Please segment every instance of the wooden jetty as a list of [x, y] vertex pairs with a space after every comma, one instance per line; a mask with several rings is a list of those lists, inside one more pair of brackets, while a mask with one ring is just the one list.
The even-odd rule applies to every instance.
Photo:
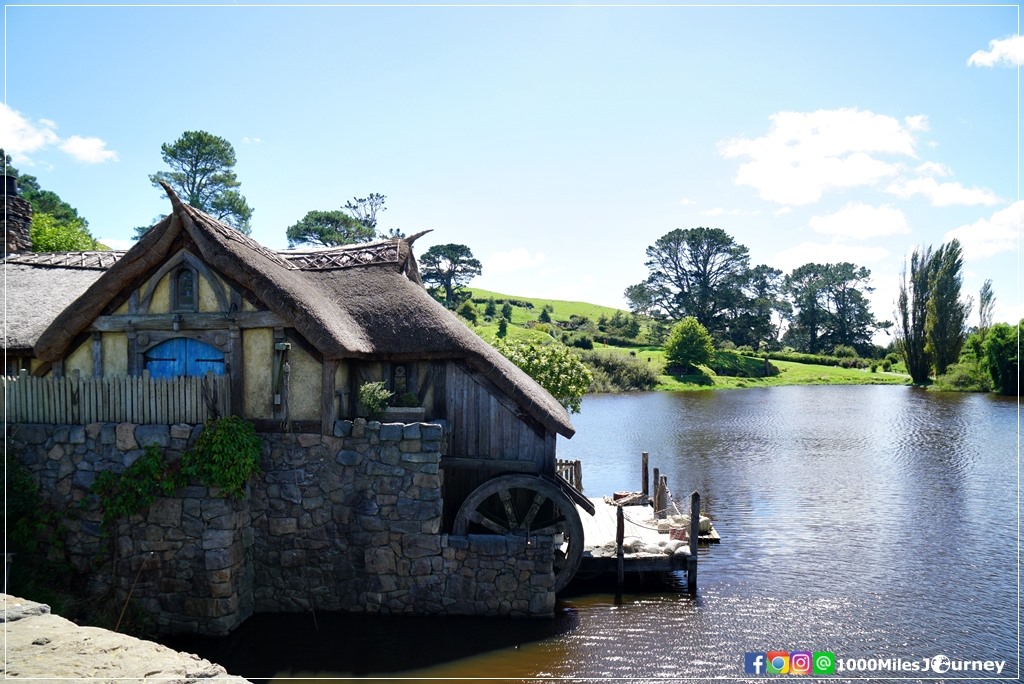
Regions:
[[626, 572], [640, 573], [686, 571], [688, 591], [691, 595], [696, 594], [698, 543], [718, 543], [721, 539], [713, 527], [704, 534], [700, 534], [700, 496], [696, 491], [691, 494], [689, 527], [684, 531], [678, 524], [672, 525], [666, 519], [666, 510], [671, 497], [667, 485], [667, 478], [654, 469], [655, 481], [654, 496], [648, 499], [648, 455], [645, 451], [642, 455], [643, 478], [641, 492], [629, 494], [617, 501], [609, 497], [588, 499], [593, 515], [582, 506], [578, 506], [583, 527], [584, 547], [579, 573], [583, 577], [593, 577], [605, 574], [617, 576], [617, 587], [621, 590]]

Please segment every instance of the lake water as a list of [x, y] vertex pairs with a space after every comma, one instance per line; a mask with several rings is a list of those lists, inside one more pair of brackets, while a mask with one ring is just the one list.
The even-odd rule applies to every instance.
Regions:
[[[406, 677], [743, 678], [745, 652], [832, 651], [841, 660], [898, 659], [911, 663], [945, 654], [953, 661], [1006, 661], [1002, 678], [1019, 676], [1018, 505], [1017, 401], [971, 394], [944, 394], [891, 386], [787, 387], [692, 393], [651, 393], [587, 397], [574, 421], [578, 435], [559, 444], [559, 458], [581, 458], [588, 496], [640, 488], [640, 451], [647, 451], [685, 510], [691, 490], [699, 490], [723, 543], [702, 549], [697, 598], [670, 589], [616, 598], [602, 593], [560, 600], [556, 620], [412, 619], [330, 616], [255, 616], [227, 640], [201, 646], [202, 653], [244, 677]], [[849, 672], [852, 679], [911, 678], [913, 672]], [[950, 671], [940, 676], [980, 679], [997, 673]]]

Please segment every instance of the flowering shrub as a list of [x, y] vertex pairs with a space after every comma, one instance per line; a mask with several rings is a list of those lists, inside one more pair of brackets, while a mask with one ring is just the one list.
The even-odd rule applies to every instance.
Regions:
[[498, 340], [494, 345], [496, 349], [534, 379], [557, 400], [570, 411], [576, 413], [580, 411], [582, 396], [587, 392], [592, 380], [591, 374], [578, 355], [565, 346], [558, 343], [542, 345], [532, 343]]

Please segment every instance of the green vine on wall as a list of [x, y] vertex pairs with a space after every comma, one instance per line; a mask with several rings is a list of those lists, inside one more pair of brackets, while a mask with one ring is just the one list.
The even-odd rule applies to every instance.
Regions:
[[99, 497], [104, 519], [109, 522], [141, 512], [150, 506], [158, 493], [170, 494], [184, 482], [180, 470], [173, 472], [168, 467], [161, 448], [155, 444], [145, 445], [143, 455], [121, 473], [105, 471], [98, 474], [92, 488]]
[[220, 488], [228, 497], [241, 498], [245, 493], [245, 486], [250, 477], [259, 471], [262, 443], [255, 431], [253, 424], [236, 416], [229, 416], [208, 423], [198, 438], [194, 448], [182, 457], [182, 473], [187, 477], [195, 477], [205, 485]]
[[160, 447], [155, 444], [145, 445], [143, 454], [120, 474], [107, 471], [98, 474], [91, 490], [98, 495], [105, 522], [109, 522], [142, 512], [150, 506], [158, 495], [168, 496], [194, 479], [206, 486], [219, 488], [224, 496], [239, 498], [245, 495], [245, 486], [252, 475], [259, 471], [262, 443], [252, 423], [236, 416], [230, 416], [207, 423], [192, 449], [184, 454], [177, 465], [168, 464]]

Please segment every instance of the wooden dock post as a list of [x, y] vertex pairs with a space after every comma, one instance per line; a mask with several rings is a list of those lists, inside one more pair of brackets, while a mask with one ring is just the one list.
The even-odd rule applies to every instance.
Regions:
[[669, 491], [667, 481], [667, 475], [661, 475], [658, 483], [657, 484], [659, 495], [658, 497], [659, 503], [656, 514], [656, 519], [663, 519], [667, 518], [667, 510], [669, 503]]
[[659, 468], [655, 467], [653, 469], [653, 487], [651, 495], [651, 498], [654, 511], [656, 518], [659, 507], [659, 491], [660, 473]]
[[642, 466], [642, 471], [641, 492], [645, 498], [649, 495], [649, 452], [642, 452], [641, 456]]
[[697, 592], [697, 569], [698, 547], [700, 520], [700, 496], [698, 492], [694, 491], [691, 496], [689, 542], [689, 548], [690, 554], [687, 560], [687, 584], [688, 592], [691, 596], [695, 596]]
[[624, 514], [623, 507], [620, 505], [616, 507], [616, 543], [617, 565], [617, 593], [621, 594], [624, 586]]

